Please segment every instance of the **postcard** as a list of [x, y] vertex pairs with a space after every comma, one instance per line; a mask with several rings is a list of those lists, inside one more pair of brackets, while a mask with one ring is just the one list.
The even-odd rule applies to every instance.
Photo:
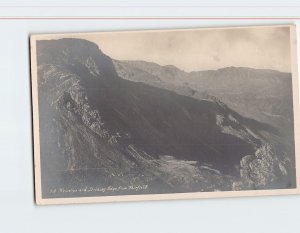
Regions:
[[300, 192], [299, 141], [299, 105], [296, 48], [296, 26], [291, 25], [159, 30], [36, 35], [31, 35], [31, 69], [36, 204], [52, 204], [181, 199], [288, 194], [296, 194]]

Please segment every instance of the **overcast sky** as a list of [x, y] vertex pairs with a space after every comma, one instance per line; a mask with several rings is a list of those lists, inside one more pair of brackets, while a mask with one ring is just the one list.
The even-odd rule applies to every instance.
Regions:
[[286, 72], [290, 72], [291, 68], [290, 57], [290, 44], [289, 27], [258, 27], [254, 28], [222, 29], [198, 30], [172, 31], [163, 31], [108, 33], [91, 34], [88, 39], [98, 44], [100, 49], [106, 54], [115, 59], [124, 60], [141, 60], [153, 62], [163, 65], [174, 65], [186, 71], [191, 71], [215, 69], [231, 66], [237, 66], [267, 69], [272, 69]]

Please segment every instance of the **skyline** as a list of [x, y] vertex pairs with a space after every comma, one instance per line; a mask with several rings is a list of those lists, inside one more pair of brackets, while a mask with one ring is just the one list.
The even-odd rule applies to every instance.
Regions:
[[97, 44], [104, 53], [114, 59], [121, 60], [141, 60], [156, 63], [160, 65], [173, 65], [187, 72], [206, 70], [214, 70], [231, 66], [240, 67], [247, 67], [261, 69], [270, 69], [285, 72], [291, 72], [290, 43], [289, 27], [252, 27], [248, 28], [224, 29], [211, 30], [211, 29], [173, 31], [164, 30], [150, 31], [118, 32], [90, 34], [87, 39]]
[[172, 65], [186, 72], [210, 70], [215, 70], [228, 67], [245, 67], [259, 69], [268, 69], [291, 73], [291, 68], [290, 25], [285, 26], [266, 26], [231, 28], [220, 28], [173, 30], [118, 31], [89, 33], [63, 34], [51, 35], [52, 39], [69, 38], [74, 38], [85, 39], [90, 41], [96, 43], [101, 51], [113, 59], [120, 60], [138, 60], [156, 63], [162, 66]]

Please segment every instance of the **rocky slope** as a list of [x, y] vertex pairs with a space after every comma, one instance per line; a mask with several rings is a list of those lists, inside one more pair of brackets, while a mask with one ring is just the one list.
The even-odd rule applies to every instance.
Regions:
[[[120, 78], [111, 59], [100, 51], [96, 45], [85, 40], [75, 39], [62, 39], [37, 42], [38, 79], [39, 95], [40, 126], [43, 197], [60, 197], [128, 194], [228, 190], [249, 189], [262, 189], [274, 186], [278, 188], [288, 188], [295, 186], [294, 173], [293, 148], [281, 140], [280, 132], [272, 126], [242, 116], [220, 101], [211, 99], [196, 99], [139, 82], [134, 82]], [[99, 187], [109, 187], [119, 187], [118, 192], [98, 191]], [[90, 192], [77, 192], [90, 187]], [[169, 80], [177, 76], [170, 74]]]

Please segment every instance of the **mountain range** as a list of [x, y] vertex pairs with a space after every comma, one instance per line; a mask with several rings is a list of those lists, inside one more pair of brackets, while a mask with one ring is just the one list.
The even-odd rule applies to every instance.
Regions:
[[272, 125], [281, 129], [290, 139], [293, 138], [293, 106], [292, 83], [291, 74], [272, 70], [257, 69], [242, 67], [228, 67], [215, 70], [185, 72], [174, 66], [161, 66], [154, 63], [142, 61], [123, 61], [113, 60], [114, 64], [119, 76], [127, 80], [145, 83], [149, 85], [173, 91], [179, 94], [191, 97], [197, 99], [219, 99], [231, 108], [243, 115]]
[[[84, 39], [66, 39], [37, 41], [38, 97], [43, 197], [68, 197], [82, 195], [93, 196], [150, 193], [160, 193], [280, 188], [290, 188], [295, 186], [295, 169], [293, 141], [289, 130], [283, 130], [279, 122], [288, 125], [292, 129], [292, 109], [289, 90], [291, 83], [291, 75], [274, 71], [231, 67], [214, 71], [184, 72], [173, 66], [162, 66], [142, 61], [117, 61], [104, 54], [97, 45]], [[148, 187], [138, 191], [131, 188], [115, 193], [101, 193], [94, 191], [83, 194], [69, 192], [51, 193], [52, 187], [61, 187], [67, 189], [90, 187], [108, 187]]]

